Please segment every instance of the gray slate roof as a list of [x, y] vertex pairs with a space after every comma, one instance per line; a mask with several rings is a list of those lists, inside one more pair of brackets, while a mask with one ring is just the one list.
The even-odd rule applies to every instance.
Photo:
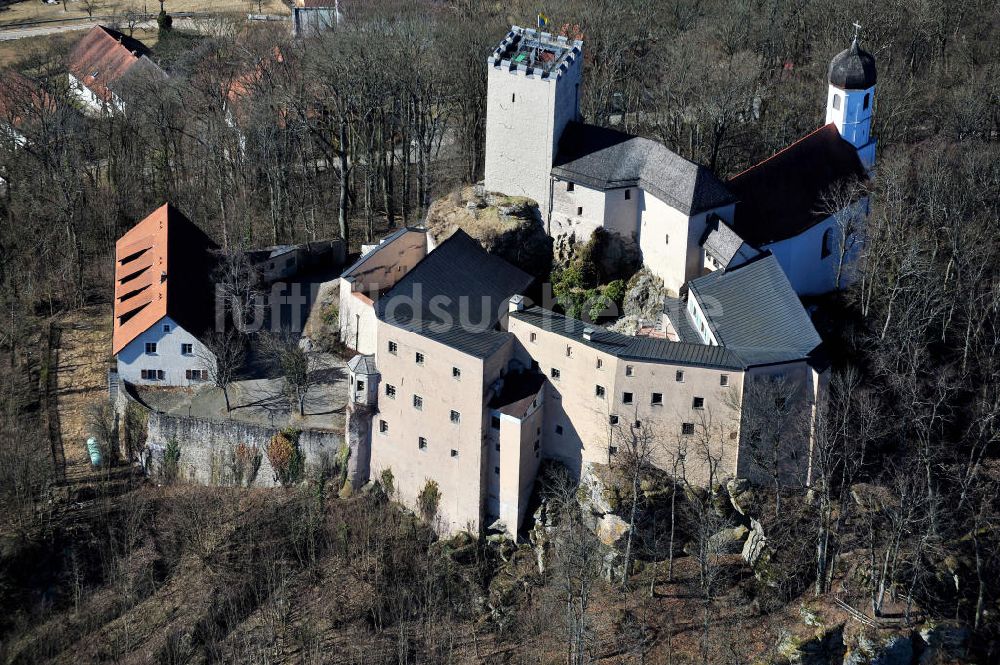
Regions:
[[691, 215], [734, 202], [736, 198], [709, 169], [684, 159], [658, 142], [609, 129], [571, 121], [563, 132], [552, 171], [553, 175], [594, 189], [605, 190], [638, 186], [687, 215]]
[[473, 356], [488, 357], [510, 339], [510, 335], [495, 329], [499, 319], [507, 310], [510, 297], [524, 292], [533, 281], [532, 277], [498, 257], [489, 254], [476, 241], [459, 229], [430, 253], [376, 302], [376, 315], [384, 322], [419, 334]]
[[708, 254], [712, 256], [721, 266], [726, 267], [736, 258], [739, 264], [750, 260], [759, 253], [745, 242], [730, 226], [717, 216], [713, 215], [709, 221], [704, 235], [701, 244]]
[[667, 316], [679, 338], [681, 342], [686, 342], [702, 344], [704, 343], [702, 338], [694, 327], [694, 323], [691, 319], [685, 303], [682, 299], [668, 296], [664, 298], [664, 312]]
[[374, 355], [369, 355], [357, 354], [347, 364], [350, 371], [355, 374], [370, 375], [378, 373], [375, 362]]
[[857, 38], [855, 38], [850, 47], [835, 56], [831, 62], [828, 73], [829, 82], [833, 85], [843, 89], [854, 90], [864, 90], [876, 85], [877, 74], [874, 56], [860, 48]]
[[689, 282], [689, 292], [698, 299], [718, 343], [735, 353], [748, 365], [761, 365], [793, 361], [812, 357], [821, 345], [821, 340], [803, 306], [776, 259], [768, 252], [759, 258], [732, 270], [714, 272]]
[[[745, 365], [740, 357], [724, 347], [696, 343], [674, 342], [659, 338], [623, 335], [593, 324], [589, 324], [536, 306], [519, 312], [510, 313], [511, 317], [564, 336], [588, 346], [623, 359], [681, 365], [733, 369], [743, 369]], [[584, 339], [583, 332], [587, 327], [594, 331], [590, 340]]]

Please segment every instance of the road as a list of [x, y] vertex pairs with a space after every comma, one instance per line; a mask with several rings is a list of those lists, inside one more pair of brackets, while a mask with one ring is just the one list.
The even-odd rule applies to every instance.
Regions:
[[[82, 19], [50, 20], [0, 27], [0, 41], [7, 41], [56, 34], [65, 32], [90, 29], [95, 25], [114, 20], [119, 20], [121, 17], [103, 16], [95, 16], [92, 20]], [[194, 19], [210, 18], [214, 15], [210, 12], [183, 12], [171, 15], [174, 19], [174, 24], [179, 27], [191, 28], [195, 23]], [[156, 16], [151, 14], [143, 21], [136, 24], [136, 28], [145, 29], [151, 29], [156, 27]]]

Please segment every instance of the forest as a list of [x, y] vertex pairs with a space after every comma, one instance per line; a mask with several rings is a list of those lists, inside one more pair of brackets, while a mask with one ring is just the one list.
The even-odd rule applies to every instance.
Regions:
[[[879, 69], [873, 128], [879, 147], [859, 278], [845, 291], [810, 304], [831, 360], [830, 397], [820, 405], [810, 487], [694, 490], [664, 479], [624, 453], [619, 470], [643, 488], [620, 496], [623, 511], [648, 515], [624, 571], [609, 571], [573, 489], [555, 469], [543, 481], [537, 541], [530, 545], [466, 536], [439, 540], [427, 515], [409, 515], [394, 504], [391, 477], [370, 492], [342, 498], [326, 477], [274, 492], [147, 482], [124, 464], [83, 487], [66, 482], [51, 444], [52, 336], [79, 311], [112, 302], [114, 240], [166, 200], [179, 207], [227, 251], [343, 236], [354, 252], [392, 229], [420, 223], [433, 201], [483, 177], [487, 57], [512, 24], [533, 25], [539, 7], [519, 0], [343, 0], [344, 22], [329, 33], [294, 41], [286, 26], [221, 19], [210, 32], [162, 30], [152, 54], [170, 78], [129, 81], [126, 112], [87, 116], [73, 103], [65, 72], [72, 39], [49, 39], [26, 48], [0, 82], [8, 91], [26, 80], [21, 104], [2, 107], [28, 138], [23, 145], [0, 131], [0, 463], [0, 662], [593, 663], [994, 663], [1000, 660], [1000, 17], [995, 0], [662, 0], [563, 0], [543, 8], [558, 32], [585, 40], [582, 109], [586, 121], [653, 138], [725, 180], [822, 125], [830, 59], [850, 43], [856, 21]], [[751, 516], [766, 536], [767, 556], [751, 565], [712, 536]], [[124, 14], [115, 28], [129, 34]]]

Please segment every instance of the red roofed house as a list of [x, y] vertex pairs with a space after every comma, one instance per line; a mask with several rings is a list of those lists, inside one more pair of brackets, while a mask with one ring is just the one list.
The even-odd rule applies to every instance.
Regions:
[[116, 243], [113, 345], [120, 378], [132, 383], [177, 386], [191, 385], [208, 379], [213, 356], [201, 339], [214, 327], [215, 315], [211, 274], [214, 264], [215, 243], [171, 204], [164, 204], [122, 236]]
[[26, 126], [41, 114], [55, 112], [55, 101], [34, 82], [15, 71], [6, 70], [0, 73], [0, 146], [11, 140], [13, 148], [23, 147], [27, 143]]
[[96, 111], [123, 110], [124, 104], [121, 95], [123, 84], [130, 78], [143, 74], [154, 77], [166, 78], [166, 74], [149, 58], [150, 50], [139, 41], [104, 26], [95, 26], [77, 44], [70, 56], [68, 68], [70, 89], [87, 110]]

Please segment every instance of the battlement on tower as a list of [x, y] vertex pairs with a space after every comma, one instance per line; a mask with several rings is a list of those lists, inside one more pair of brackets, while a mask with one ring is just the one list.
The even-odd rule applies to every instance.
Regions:
[[559, 36], [533, 29], [513, 26], [506, 36], [488, 59], [488, 64], [497, 69], [505, 69], [512, 73], [530, 77], [537, 76], [544, 80], [557, 79], [564, 75], [577, 60], [582, 57], [583, 42], [579, 40], [570, 40], [564, 36]]

